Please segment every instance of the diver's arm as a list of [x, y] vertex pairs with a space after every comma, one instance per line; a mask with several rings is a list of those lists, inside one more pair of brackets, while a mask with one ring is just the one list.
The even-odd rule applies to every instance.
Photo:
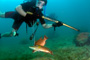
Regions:
[[57, 27], [63, 26], [63, 23], [59, 21], [58, 23], [49, 24], [45, 24], [45, 23], [41, 25], [45, 28]]
[[43, 24], [41, 25], [45, 28], [49, 28], [53, 27], [52, 24]]
[[17, 6], [15, 10], [21, 15], [24, 17], [25, 17], [27, 13], [23, 10], [21, 5], [20, 5], [18, 6]]

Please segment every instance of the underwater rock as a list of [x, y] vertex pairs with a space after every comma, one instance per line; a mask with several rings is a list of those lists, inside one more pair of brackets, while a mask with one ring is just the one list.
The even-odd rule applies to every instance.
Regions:
[[79, 33], [76, 37], [75, 42], [77, 46], [79, 46], [90, 45], [90, 33], [88, 32], [81, 32], [83, 33]]

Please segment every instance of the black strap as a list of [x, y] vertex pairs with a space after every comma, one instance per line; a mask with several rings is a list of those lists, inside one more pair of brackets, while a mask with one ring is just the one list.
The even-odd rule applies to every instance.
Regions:
[[0, 40], [1, 38], [1, 32], [0, 34]]
[[56, 31], [56, 27], [54, 27], [54, 31]]
[[37, 25], [36, 23], [37, 27], [34, 32], [35, 33], [32, 33], [31, 37], [30, 35], [30, 40], [32, 40], [38, 28], [39, 23], [37, 21]]
[[26, 22], [26, 33], [28, 33], [28, 27]]

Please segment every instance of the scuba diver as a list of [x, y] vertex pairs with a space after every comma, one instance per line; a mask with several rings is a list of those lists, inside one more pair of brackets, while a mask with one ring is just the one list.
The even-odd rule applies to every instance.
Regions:
[[[15, 8], [15, 11], [11, 11], [3, 13], [1, 11], [0, 16], [0, 18], [10, 18], [14, 19], [14, 22], [12, 26], [12, 30], [9, 32], [4, 33], [0, 34], [0, 38], [4, 37], [8, 37], [17, 36], [18, 35], [17, 32], [22, 23], [24, 22], [30, 27], [32, 27], [35, 23], [37, 20], [38, 18], [40, 22], [43, 27], [45, 28], [58, 27], [64, 25], [60, 22], [51, 24], [46, 24], [43, 18], [42, 17], [43, 15], [42, 10], [43, 12], [43, 7], [47, 5], [47, 0], [38, 0], [36, 3], [36, 0], [31, 0], [33, 1], [23, 3], [19, 5]], [[32, 15], [26, 12], [31, 12], [34, 14]]]

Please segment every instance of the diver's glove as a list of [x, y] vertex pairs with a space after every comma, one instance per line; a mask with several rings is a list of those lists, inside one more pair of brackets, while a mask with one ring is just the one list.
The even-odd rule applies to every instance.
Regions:
[[55, 27], [59, 27], [63, 25], [63, 23], [59, 21], [58, 23], [53, 23], [52, 26]]
[[33, 17], [34, 18], [39, 18], [43, 15], [41, 13], [41, 9], [38, 8], [40, 7], [35, 7], [34, 10], [34, 12], [28, 12], [27, 10], [26, 14], [27, 13], [25, 17], [29, 19], [29, 18]]
[[32, 15], [28, 13], [27, 13], [25, 17], [26, 19], [30, 19]]
[[25, 17], [27, 19], [36, 18], [41, 16], [39, 14], [35, 12], [36, 13], [31, 14], [27, 13]]

